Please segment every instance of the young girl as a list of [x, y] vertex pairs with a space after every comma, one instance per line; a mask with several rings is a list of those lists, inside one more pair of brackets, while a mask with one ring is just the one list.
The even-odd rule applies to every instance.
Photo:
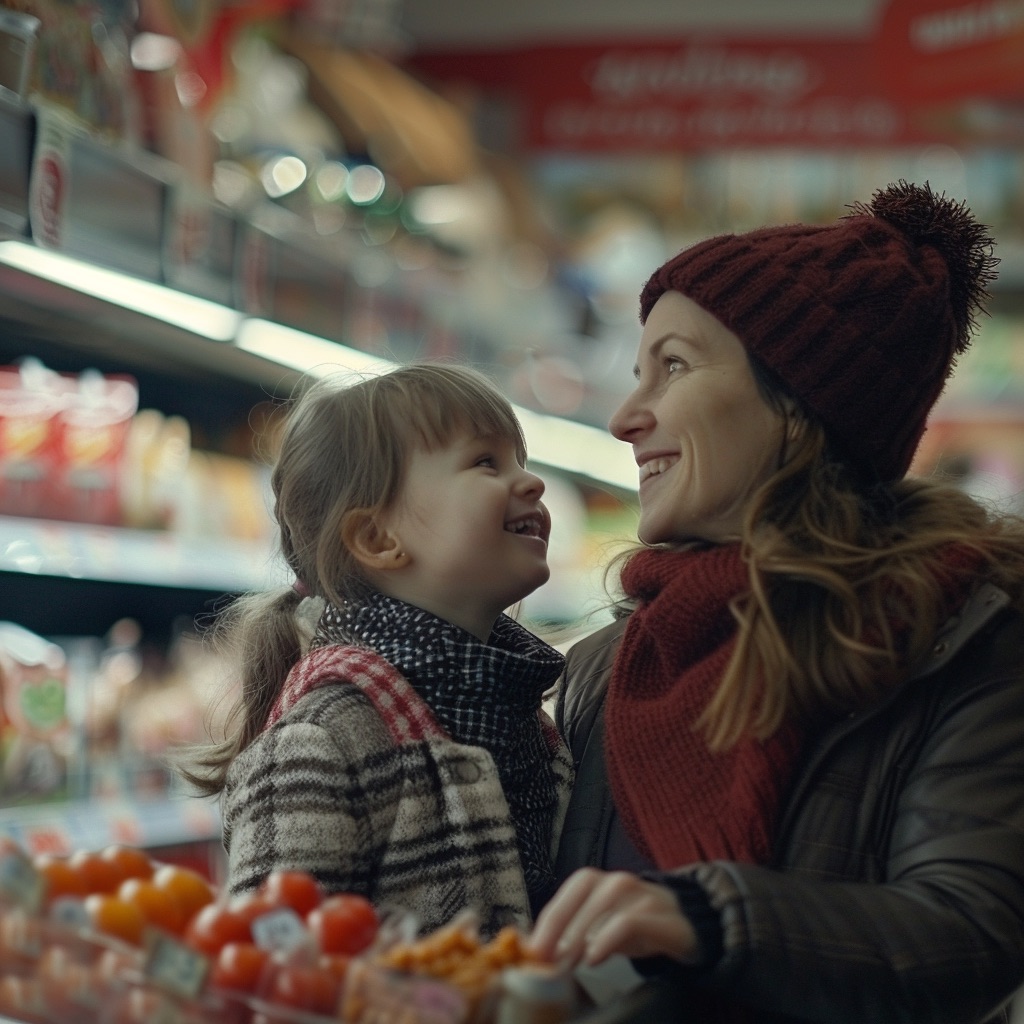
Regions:
[[[353, 892], [415, 912], [424, 931], [437, 928], [468, 907], [478, 912], [486, 934], [508, 923], [527, 924], [552, 887], [551, 858], [571, 786], [571, 759], [541, 707], [542, 695], [560, 673], [562, 656], [502, 612], [547, 581], [548, 514], [541, 500], [544, 483], [525, 468], [526, 442], [510, 405], [481, 374], [447, 365], [413, 365], [346, 386], [330, 380], [314, 384], [300, 398], [287, 421], [272, 478], [281, 549], [297, 581], [282, 591], [240, 597], [218, 625], [240, 641], [242, 680], [239, 730], [223, 744], [203, 751], [188, 777], [208, 794], [220, 793], [230, 893], [252, 891], [272, 869], [308, 870], [328, 892]], [[299, 605], [323, 608], [307, 651]]]

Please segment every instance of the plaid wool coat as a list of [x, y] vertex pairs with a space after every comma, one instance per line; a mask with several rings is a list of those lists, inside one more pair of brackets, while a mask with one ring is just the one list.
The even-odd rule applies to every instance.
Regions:
[[[228, 856], [228, 890], [233, 896], [252, 890], [272, 869], [299, 869], [313, 873], [327, 891], [365, 894], [377, 907], [394, 906], [415, 913], [422, 932], [440, 927], [466, 908], [478, 912], [483, 932], [490, 935], [506, 924], [529, 925], [530, 910], [514, 827], [493, 758], [486, 749], [457, 743], [438, 724], [429, 707], [398, 671], [380, 656], [363, 648], [331, 646], [314, 650], [296, 665], [264, 731], [231, 764], [222, 799], [223, 840]], [[570, 754], [546, 714], [539, 710], [558, 795], [552, 842], [553, 857], [570, 795], [573, 768]]]

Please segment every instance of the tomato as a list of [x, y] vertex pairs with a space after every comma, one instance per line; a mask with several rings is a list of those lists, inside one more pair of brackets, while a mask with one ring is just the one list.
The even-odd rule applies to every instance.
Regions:
[[156, 886], [169, 892], [181, 910], [184, 921], [189, 922], [199, 910], [213, 902], [215, 897], [214, 888], [200, 873], [191, 869], [172, 865], [162, 865], [153, 873], [152, 880]]
[[96, 931], [113, 936], [133, 945], [140, 945], [146, 921], [139, 907], [132, 903], [113, 895], [102, 893], [93, 893], [85, 898], [85, 909], [91, 925]]
[[112, 894], [123, 880], [116, 865], [110, 861], [103, 858], [99, 852], [84, 850], [78, 850], [69, 857], [68, 865], [78, 874], [87, 893], [103, 893]]
[[223, 988], [253, 994], [257, 991], [271, 960], [271, 953], [250, 942], [228, 942], [221, 948], [213, 965], [209, 979], [211, 985]]
[[66, 857], [49, 854], [39, 854], [33, 858], [33, 865], [43, 881], [44, 889], [44, 905], [48, 905], [59, 898], [84, 898], [87, 894], [85, 882], [80, 872], [71, 865]]
[[323, 892], [317, 880], [310, 874], [303, 871], [279, 869], [271, 872], [266, 876], [257, 893], [279, 906], [291, 907], [300, 917], [305, 917], [309, 912], [319, 905], [323, 897]]
[[150, 878], [130, 877], [124, 880], [117, 891], [117, 896], [137, 906], [148, 924], [175, 935], [180, 934], [185, 926], [184, 914], [171, 892], [158, 886]]
[[214, 902], [202, 907], [189, 922], [184, 933], [184, 940], [194, 948], [212, 958], [216, 958], [224, 946], [232, 942], [250, 943], [252, 939], [249, 922], [224, 902]]
[[321, 951], [325, 953], [355, 955], [367, 948], [375, 939], [379, 925], [377, 914], [369, 900], [356, 894], [339, 894], [326, 898], [306, 916], [306, 922]]
[[321, 970], [315, 966], [284, 965], [277, 969], [267, 995], [270, 1001], [318, 1014], [333, 1015], [341, 993], [341, 984], [332, 973]]
[[154, 874], [155, 866], [150, 856], [141, 849], [117, 844], [112, 844], [103, 849], [100, 854], [102, 859], [114, 865], [118, 872], [122, 881], [129, 878], [149, 878]]

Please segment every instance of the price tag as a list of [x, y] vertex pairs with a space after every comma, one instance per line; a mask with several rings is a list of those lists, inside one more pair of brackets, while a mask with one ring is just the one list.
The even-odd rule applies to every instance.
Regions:
[[58, 924], [73, 928], [84, 928], [89, 926], [90, 920], [86, 910], [84, 900], [72, 897], [60, 897], [51, 904], [48, 913], [48, 918]]
[[42, 902], [44, 891], [44, 881], [28, 856], [16, 846], [10, 845], [0, 850], [0, 902], [36, 912]]
[[153, 931], [147, 934], [147, 955], [144, 967], [144, 974], [152, 983], [178, 996], [193, 998], [200, 992], [205, 982], [210, 966], [208, 958], [193, 948], [159, 932]]
[[262, 949], [274, 951], [290, 951], [295, 949], [309, 941], [309, 934], [301, 919], [295, 911], [289, 908], [279, 908], [257, 917], [250, 925], [254, 943]]
[[79, 131], [69, 112], [55, 104], [42, 103], [36, 110], [36, 136], [30, 180], [29, 215], [32, 237], [40, 246], [51, 249], [60, 249], [64, 240], [66, 216], [70, 186], [70, 154], [74, 135]]

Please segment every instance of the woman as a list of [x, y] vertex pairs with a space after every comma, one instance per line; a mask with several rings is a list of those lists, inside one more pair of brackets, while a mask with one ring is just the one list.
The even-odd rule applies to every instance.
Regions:
[[713, 238], [680, 253], [655, 272], [642, 292], [637, 387], [610, 421], [613, 435], [632, 445], [639, 468], [642, 548], [626, 560], [621, 578], [632, 612], [570, 651], [558, 703], [558, 720], [579, 768], [559, 855], [560, 888], [538, 918], [532, 943], [543, 955], [594, 965], [619, 952], [671, 976], [701, 1008], [694, 1021], [973, 1022], [995, 1018], [1024, 977], [1024, 526], [991, 514], [952, 486], [906, 476], [929, 411], [970, 339], [994, 266], [991, 240], [965, 207], [923, 188], [900, 181], [831, 226], [794, 225]]

